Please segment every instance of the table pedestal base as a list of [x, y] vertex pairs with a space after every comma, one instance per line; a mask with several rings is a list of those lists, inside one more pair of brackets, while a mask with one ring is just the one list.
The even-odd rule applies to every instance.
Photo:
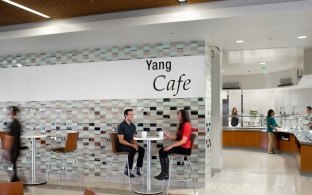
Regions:
[[26, 182], [25, 180], [24, 185], [42, 185], [47, 183], [48, 182], [44, 179], [37, 178], [33, 180], [31, 179], [26, 179]]
[[159, 194], [163, 192], [161, 188], [152, 188], [151, 190], [143, 189], [139, 189], [134, 191], [138, 194], [144, 194], [148, 195], [155, 194]]

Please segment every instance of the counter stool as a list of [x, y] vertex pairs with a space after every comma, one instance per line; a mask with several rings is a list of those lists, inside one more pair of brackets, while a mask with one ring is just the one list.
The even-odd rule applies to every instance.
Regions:
[[110, 183], [111, 176], [112, 172], [112, 166], [113, 162], [118, 162], [114, 160], [119, 157], [123, 157], [125, 160], [125, 164], [128, 170], [128, 175], [129, 179], [130, 191], [131, 189], [131, 180], [129, 167], [128, 158], [128, 152], [118, 152], [117, 148], [118, 138], [118, 134], [116, 133], [109, 133], [110, 138], [111, 142], [112, 150], [113, 155], [110, 163], [108, 176], [109, 182]]
[[0, 185], [0, 194], [3, 195], [24, 195], [23, 189], [24, 191], [23, 182], [21, 181], [17, 181], [19, 182], [1, 182]]
[[97, 195], [97, 193], [92, 190], [87, 188], [86, 190], [85, 188], [84, 195]]
[[[65, 173], [68, 181], [67, 162], [67, 158], [68, 154], [76, 154], [77, 161], [78, 163], [78, 156], [76, 151], [77, 149], [77, 145], [79, 133], [78, 131], [74, 131], [74, 132], [67, 133], [67, 139], [66, 137], [65, 147], [59, 147], [50, 149], [47, 173], [47, 180], [49, 180], [49, 175], [51, 172], [60, 171], [60, 181], [61, 179], [61, 170], [65, 169]], [[52, 170], [50, 170], [51, 166], [51, 156], [52, 152], [61, 155], [61, 165], [60, 169]], [[81, 181], [81, 173], [79, 173], [80, 175], [80, 183]]]
[[[10, 137], [7, 133], [3, 133], [0, 135], [1, 143], [1, 154], [0, 165], [2, 166], [4, 162], [7, 166], [7, 167], [12, 169], [12, 164], [11, 166], [9, 151], [11, 147], [13, 140], [11, 136]], [[5, 166], [4, 168], [6, 168]]]
[[[196, 188], [195, 177], [191, 161], [189, 158], [191, 155], [192, 154], [188, 155], [174, 154], [174, 153], [170, 155], [169, 168], [169, 178], [167, 184], [167, 194], [169, 193], [169, 189], [171, 181], [171, 175], [173, 160], [176, 159], [180, 159], [182, 160], [185, 167], [185, 172], [186, 170], [187, 176], [188, 178], [185, 180], [172, 180], [175, 181], [186, 181], [187, 183], [187, 187], [189, 187], [189, 181], [193, 181], [194, 195], [196, 194]], [[193, 133], [191, 135], [191, 148], [192, 148], [197, 135]], [[190, 180], [189, 173], [189, 168], [191, 171], [192, 177]], [[163, 183], [164, 185], [164, 181], [163, 179]], [[188, 162], [188, 166], [187, 164]]]
[[[1, 146], [1, 150], [0, 167], [2, 164], [4, 159], [5, 160], [7, 161], [11, 159], [9, 159], [9, 151], [13, 141], [10, 136], [9, 136], [7, 132], [0, 132]], [[31, 158], [29, 150], [30, 149], [26, 146], [21, 146], [20, 149], [21, 152], [26, 151], [26, 155], [25, 153], [26, 159], [26, 167], [24, 168], [18, 168], [21, 170], [26, 169], [30, 167], [31, 167]], [[4, 162], [6, 163], [8, 167], [7, 168], [8, 170], [12, 170], [12, 166], [10, 162]], [[7, 157], [7, 159], [4, 158]]]

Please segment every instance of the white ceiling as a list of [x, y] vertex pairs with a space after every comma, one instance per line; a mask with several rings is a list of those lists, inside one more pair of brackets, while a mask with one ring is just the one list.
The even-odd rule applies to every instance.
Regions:
[[[235, 75], [258, 74], [263, 74], [263, 67], [265, 67], [267, 72], [266, 73], [278, 72], [293, 69], [297, 69], [298, 67], [303, 65], [303, 47], [296, 48], [298, 47], [294, 47], [292, 48], [285, 48], [265, 49], [247, 50], [225, 51], [223, 53], [223, 57], [222, 61], [223, 67], [223, 75]], [[264, 62], [266, 64], [259, 64]]]
[[[4, 55], [50, 51], [79, 49], [83, 48], [102, 47], [117, 45], [150, 43], [178, 41], [205, 40], [211, 44], [217, 46], [223, 50], [244, 50], [264, 48], [305, 47], [312, 47], [312, 0], [259, 5], [254, 5], [242, 6], [244, 2], [254, 2], [257, 0], [232, 0], [230, 1], [202, 4], [194, 6], [182, 6], [181, 9], [176, 8], [165, 13], [160, 9], [147, 10], [125, 13], [129, 17], [125, 18], [118, 18], [118, 14], [114, 14], [116, 19], [110, 19], [100, 20], [101, 16], [92, 17], [84, 21], [78, 19], [74, 23], [69, 20], [50, 23], [25, 25], [14, 27], [0, 28], [0, 56]], [[309, 39], [301, 40], [296, 38], [301, 35], [307, 35]], [[245, 44], [238, 44], [234, 41], [241, 39], [245, 40]], [[234, 2], [241, 2], [240, 6], [235, 6]], [[262, 2], [268, 2], [267, 0], [263, 0]]]

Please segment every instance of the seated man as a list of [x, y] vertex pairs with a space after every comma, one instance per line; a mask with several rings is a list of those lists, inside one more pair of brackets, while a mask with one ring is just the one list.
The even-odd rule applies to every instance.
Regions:
[[126, 166], [124, 173], [128, 176], [130, 175], [131, 178], [136, 177], [131, 172], [133, 165], [134, 157], [137, 151], [138, 155], [136, 167], [136, 174], [141, 177], [141, 170], [143, 163], [145, 149], [137, 144], [137, 143], [133, 138], [136, 133], [136, 126], [132, 123], [134, 118], [133, 110], [131, 109], [125, 109], [124, 114], [125, 120], [119, 124], [117, 129], [119, 142], [117, 146], [119, 152], [128, 152], [128, 160], [130, 173], [128, 173], [128, 170]]

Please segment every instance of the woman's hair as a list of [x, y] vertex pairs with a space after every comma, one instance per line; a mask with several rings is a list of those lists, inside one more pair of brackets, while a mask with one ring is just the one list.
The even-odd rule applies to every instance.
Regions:
[[180, 110], [177, 112], [181, 114], [182, 121], [181, 119], [180, 123], [178, 127], [178, 130], [176, 135], [177, 139], [177, 141], [180, 141], [182, 138], [182, 132], [184, 124], [188, 122], [190, 123], [191, 122], [190, 117], [190, 115], [188, 111], [186, 110]]
[[12, 113], [15, 117], [20, 111], [20, 109], [16, 106], [9, 106], [8, 109], [11, 113], [12, 111]]
[[271, 110], [268, 110], [267, 118], [271, 117], [272, 113], [274, 112], [273, 109], [269, 109]]
[[[230, 115], [237, 115], [238, 113], [238, 111], [236, 107], [233, 107], [232, 110], [232, 114]], [[234, 111], [234, 110], [236, 110], [235, 114]]]

